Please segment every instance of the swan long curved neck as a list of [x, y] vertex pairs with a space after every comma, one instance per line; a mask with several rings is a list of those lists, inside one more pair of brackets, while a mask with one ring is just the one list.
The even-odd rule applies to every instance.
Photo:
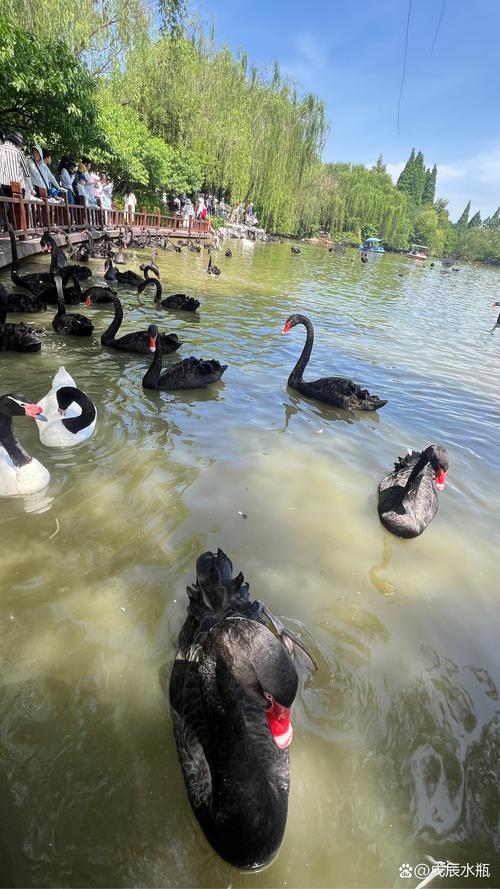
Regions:
[[426, 465], [429, 461], [429, 456], [425, 451], [421, 453], [420, 457], [417, 462], [413, 468], [407, 481], [404, 490], [407, 494]]
[[11, 251], [12, 257], [11, 262], [12, 270], [18, 272], [19, 268], [19, 261], [18, 256], [16, 239], [13, 228], [10, 224], [8, 227], [10, 240], [11, 244]]
[[155, 288], [155, 292], [154, 301], [159, 303], [161, 296], [162, 292], [162, 288], [160, 282], [155, 278], [148, 278], [138, 287], [138, 292], [142, 294], [146, 287], [153, 285]]
[[123, 319], [123, 309], [120, 301], [115, 295], [112, 299], [114, 307], [114, 317], [109, 327], [101, 336], [101, 343], [105, 345], [114, 340], [116, 334], [119, 329]]
[[19, 468], [31, 462], [33, 458], [20, 444], [13, 430], [12, 418], [0, 413], [0, 444], [6, 451], [13, 463], [15, 467]]
[[156, 341], [156, 346], [152, 362], [143, 379], [143, 384], [147, 388], [157, 388], [158, 383], [162, 368], [162, 356], [160, 336], [158, 333]]
[[314, 333], [313, 326], [310, 320], [304, 316], [300, 316], [300, 322], [305, 326], [307, 333], [306, 341], [301, 354], [289, 377], [289, 382], [292, 381], [292, 382], [301, 380], [306, 367], [310, 358], [314, 341]]
[[56, 318], [62, 316], [66, 314], [66, 308], [64, 298], [63, 288], [62, 284], [62, 280], [60, 276], [56, 276], [55, 279], [57, 294], [57, 300], [58, 310], [56, 314]]
[[81, 412], [77, 417], [62, 418], [62, 424], [72, 433], [76, 433], [90, 425], [94, 420], [96, 416], [96, 410], [94, 404], [87, 395], [77, 388], [73, 388], [73, 398], [72, 403], [76, 403], [81, 408]]

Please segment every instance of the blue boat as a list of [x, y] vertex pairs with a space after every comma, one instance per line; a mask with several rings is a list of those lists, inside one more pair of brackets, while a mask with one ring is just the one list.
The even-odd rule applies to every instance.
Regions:
[[357, 248], [364, 252], [385, 253], [385, 249], [382, 245], [382, 239], [378, 238], [368, 238]]

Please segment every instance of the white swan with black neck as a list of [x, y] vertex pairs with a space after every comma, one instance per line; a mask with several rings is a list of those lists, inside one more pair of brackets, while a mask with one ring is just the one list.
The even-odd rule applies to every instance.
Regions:
[[96, 407], [89, 397], [77, 387], [75, 382], [65, 368], [61, 367], [55, 375], [51, 390], [38, 402], [48, 422], [39, 427], [40, 442], [49, 447], [69, 447], [87, 440], [94, 434], [97, 416]]
[[22, 447], [13, 429], [13, 418], [17, 416], [24, 416], [45, 420], [41, 407], [22, 395], [10, 393], [0, 396], [0, 496], [29, 495], [42, 490], [49, 483], [50, 477], [48, 470]]

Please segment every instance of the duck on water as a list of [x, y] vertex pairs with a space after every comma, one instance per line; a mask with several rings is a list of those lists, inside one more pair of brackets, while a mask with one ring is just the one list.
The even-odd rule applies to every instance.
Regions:
[[328, 377], [309, 382], [303, 381], [303, 374], [311, 356], [314, 339], [314, 330], [310, 319], [300, 314], [293, 314], [287, 320], [282, 331], [283, 335], [288, 333], [292, 327], [301, 324], [305, 326], [307, 333], [306, 341], [302, 352], [288, 379], [288, 385], [292, 388], [311, 398], [348, 411], [360, 410], [365, 411], [374, 411], [384, 406], [388, 402], [371, 394], [348, 378], [336, 377]]
[[[205, 552], [196, 562], [196, 582], [187, 588], [189, 603], [187, 616], [179, 635], [179, 647], [171, 674], [169, 693], [174, 735], [187, 792], [193, 810], [208, 841], [220, 856], [236, 868], [253, 869], [269, 863], [277, 854], [286, 826], [290, 780], [289, 746], [292, 740], [291, 708], [297, 692], [298, 676], [290, 653], [302, 652], [308, 659], [308, 669], [314, 670], [316, 665], [302, 644], [275, 621], [260, 601], [250, 601], [249, 588], [241, 572], [234, 578], [231, 560], [219, 549], [217, 553]], [[266, 625], [266, 618], [278, 632], [280, 639]]]

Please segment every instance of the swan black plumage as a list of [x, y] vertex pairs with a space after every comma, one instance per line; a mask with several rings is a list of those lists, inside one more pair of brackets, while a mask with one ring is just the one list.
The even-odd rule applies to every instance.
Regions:
[[117, 295], [115, 291], [107, 287], [93, 286], [86, 289], [82, 294], [83, 301], [88, 305], [87, 299], [93, 304], [100, 303], [107, 303], [112, 302], [112, 297]]
[[288, 385], [294, 389], [309, 397], [330, 405], [349, 411], [358, 410], [373, 411], [384, 406], [388, 402], [371, 394], [348, 378], [336, 377], [328, 377], [309, 382], [305, 382], [302, 377], [311, 355], [314, 339], [314, 330], [310, 319], [300, 314], [293, 314], [287, 320], [283, 328], [282, 334], [288, 333], [291, 328], [299, 324], [303, 324], [307, 332], [306, 341], [301, 355], [288, 379]]
[[52, 254], [51, 259], [51, 275], [60, 274], [65, 286], [70, 278], [74, 281], [75, 276], [80, 280], [85, 280], [92, 276], [91, 270], [87, 267], [72, 264], [68, 264], [63, 248], [58, 245], [52, 236], [45, 232], [40, 239], [40, 245], [44, 252], [48, 252]]
[[212, 264], [212, 258], [210, 253], [209, 260], [207, 270], [208, 275], [219, 276], [221, 275], [221, 270], [214, 264]]
[[[152, 341], [152, 336], [150, 332], [155, 326], [150, 324], [146, 331], [138, 331], [124, 335], [118, 339], [114, 338], [123, 320], [123, 309], [119, 297], [113, 296], [111, 300], [114, 306], [114, 317], [109, 327], [101, 336], [101, 344], [116, 350], [139, 354], [148, 354]], [[182, 345], [176, 334], [159, 334], [163, 354], [176, 351]], [[89, 296], [85, 302], [87, 306], [91, 305], [91, 300]]]
[[40, 272], [23, 275], [19, 275], [19, 261], [17, 249], [17, 244], [14, 230], [11, 224], [7, 224], [11, 246], [11, 278], [13, 283], [28, 290], [37, 297], [44, 284], [51, 284], [53, 279], [50, 272]]
[[[62, 274], [66, 258], [61, 256], [56, 245], [56, 251], [52, 252], [51, 238], [47, 235], [42, 235], [41, 243], [44, 237], [52, 253], [50, 271], [48, 272], [33, 273], [21, 276], [18, 271], [19, 263], [14, 229], [9, 224], [8, 229], [11, 242], [12, 261], [11, 268], [11, 280], [18, 286], [28, 290], [36, 299], [46, 303], [57, 304], [57, 291], [54, 281], [56, 274]], [[78, 304], [81, 299], [81, 290], [78, 278], [73, 267], [67, 265], [65, 276], [73, 280], [73, 287], [64, 290], [64, 297], [66, 304], [71, 305]]]
[[91, 320], [77, 313], [67, 314], [65, 304], [61, 276], [55, 275], [55, 281], [58, 297], [57, 302], [58, 306], [58, 310], [52, 322], [53, 329], [58, 333], [65, 335], [82, 337], [91, 335], [94, 329]]
[[111, 258], [105, 259], [105, 267], [106, 271], [104, 275], [105, 280], [109, 282], [116, 282], [127, 285], [131, 287], [138, 287], [144, 279], [136, 273], [130, 270], [123, 272], [118, 271], [114, 266]]
[[293, 246], [291, 248], [291, 253], [297, 255], [301, 253], [301, 249]]
[[8, 292], [6, 288], [0, 284], [0, 294], [6, 299], [5, 306], [7, 312], [14, 312], [33, 313], [47, 310], [47, 303], [40, 298], [30, 294], [24, 293]]
[[431, 522], [437, 512], [439, 504], [437, 491], [443, 491], [449, 464], [447, 450], [439, 445], [431, 445], [422, 452], [411, 452], [394, 464], [394, 470], [380, 482], [379, 491], [378, 513], [382, 524], [395, 535], [405, 538], [413, 538], [419, 536]]
[[172, 310], [193, 312], [197, 310], [200, 304], [199, 301], [180, 293], [161, 299], [162, 291], [161, 283], [156, 278], [147, 278], [138, 288], [137, 295], [141, 294], [147, 286], [154, 286], [156, 291], [154, 298], [154, 302], [164, 308]]
[[[492, 304], [491, 308], [493, 308], [500, 307], [500, 302], [496, 302]], [[496, 323], [498, 325], [500, 325], [500, 314], [499, 312]]]
[[229, 258], [233, 256], [232, 252], [230, 248], [228, 248], [225, 252], [225, 256]]
[[208, 841], [220, 856], [236, 868], [252, 869], [268, 863], [277, 853], [285, 831], [290, 780], [289, 746], [293, 735], [290, 719], [290, 710], [297, 692], [298, 676], [289, 653], [290, 636], [279, 641], [264, 623], [265, 605], [249, 599], [249, 586], [240, 572], [234, 579], [231, 560], [219, 549], [216, 554], [205, 552], [196, 562], [196, 583], [186, 588], [189, 599], [188, 614], [179, 635], [179, 648], [171, 674], [169, 691], [173, 729], [186, 788], [192, 808]]
[[0, 292], [0, 351], [33, 352], [39, 352], [41, 349], [41, 341], [37, 338], [33, 329], [23, 323], [17, 324], [6, 322], [7, 306], [8, 302], [7, 297], [4, 293]]
[[142, 381], [143, 387], [149, 389], [175, 390], [186, 389], [197, 389], [206, 388], [209, 384], [219, 381], [227, 368], [227, 365], [221, 365], [216, 359], [208, 359], [204, 360], [192, 357], [183, 360], [171, 366], [162, 375], [162, 346], [156, 325], [151, 325], [148, 330], [150, 337], [149, 349], [154, 352], [153, 360]]

